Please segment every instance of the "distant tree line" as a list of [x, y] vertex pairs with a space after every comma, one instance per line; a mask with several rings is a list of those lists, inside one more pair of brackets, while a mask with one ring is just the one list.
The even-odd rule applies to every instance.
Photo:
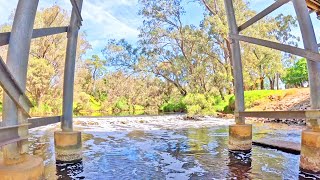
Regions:
[[[223, 0], [198, 0], [191, 3], [199, 3], [203, 8], [203, 20], [197, 24], [186, 24], [183, 19], [186, 13], [183, 0], [152, 0], [139, 0], [140, 7], [139, 14], [143, 20], [138, 40], [135, 44], [130, 44], [126, 39], [109, 39], [102, 51], [103, 57], [97, 55], [87, 58], [86, 53], [91, 47], [84, 33], [80, 34], [77, 52], [77, 66], [75, 83], [74, 112], [80, 115], [99, 115], [98, 111], [104, 111], [114, 113], [125, 111], [131, 112], [156, 111], [187, 111], [197, 114], [211, 114], [215, 112], [214, 105], [233, 94], [233, 87], [232, 62], [230, 58], [230, 42], [228, 38], [228, 27]], [[62, 97], [63, 71], [65, 56], [66, 42], [65, 33], [52, 36], [39, 38], [32, 41], [27, 81], [27, 92], [36, 107], [32, 109], [32, 113], [36, 115], [61, 113]], [[301, 87], [307, 80], [306, 64], [304, 60], [297, 60], [294, 56], [264, 47], [245, 43], [241, 44], [245, 90], [278, 89], [280, 79], [288, 87]], [[246, 35], [286, 44], [295, 45], [299, 39], [291, 33], [292, 29], [297, 26], [295, 17], [281, 14], [275, 17], [266, 17], [242, 32]], [[57, 5], [38, 11], [35, 22], [35, 28], [68, 25], [70, 17], [67, 12]], [[250, 9], [247, 2], [243, 0], [235, 0], [234, 5], [238, 24], [242, 24], [257, 13]], [[3, 32], [10, 31], [10, 25], [13, 19], [11, 17], [9, 22], [1, 26], [0, 30]], [[6, 59], [6, 47], [0, 47], [0, 55]]]

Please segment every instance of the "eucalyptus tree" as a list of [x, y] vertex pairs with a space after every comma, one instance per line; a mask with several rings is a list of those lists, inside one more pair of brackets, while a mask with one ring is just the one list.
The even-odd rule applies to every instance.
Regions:
[[[51, 36], [43, 37], [32, 40], [30, 52], [30, 56], [40, 59], [46, 59], [54, 68], [55, 72], [52, 78], [54, 79], [53, 83], [56, 85], [60, 85], [62, 82], [62, 77], [63, 73], [66, 50], [67, 38], [66, 39], [67, 33], [61, 33], [63, 34], [58, 34]], [[63, 9], [59, 6], [56, 5], [51, 7], [39, 10], [36, 15], [35, 21], [34, 28], [45, 28], [50, 27], [69, 26], [70, 16], [67, 11]], [[85, 34], [80, 34], [79, 37], [77, 51], [77, 56], [76, 60], [79, 62], [80, 58], [84, 55], [87, 50], [91, 48], [91, 47], [86, 38]]]
[[[223, 0], [198, 0], [203, 6], [206, 11], [205, 11], [204, 15], [204, 19], [202, 23], [202, 28], [206, 31], [210, 38], [213, 42], [213, 46], [214, 52], [218, 55], [217, 57], [218, 61], [221, 65], [223, 67], [223, 71], [219, 71], [224, 74], [224, 78], [220, 81], [219, 85], [226, 88], [228, 93], [232, 93], [233, 89], [232, 63], [231, 58], [231, 54], [230, 41], [228, 38], [228, 33], [229, 33], [226, 13]], [[238, 24], [246, 21], [250, 17], [254, 15], [254, 11], [250, 10], [246, 3], [242, 0], [233, 1], [234, 5], [235, 13]]]
[[109, 41], [103, 52], [110, 64], [116, 67], [129, 69], [134, 72], [141, 72], [150, 73], [174, 85], [179, 90], [180, 94], [184, 96], [188, 93], [208, 93], [219, 90], [223, 90], [223, 82], [226, 77], [223, 69], [212, 39], [204, 29], [199, 26], [184, 24], [183, 19], [185, 12], [180, 0], [167, 1], [161, 0], [150, 1], [144, 0], [140, 0], [141, 7], [140, 14], [144, 19], [140, 32], [138, 46], [134, 47], [124, 40], [117, 41], [113, 40]]
[[[244, 70], [244, 78], [246, 89], [255, 89], [259, 87], [262, 89], [264, 88], [264, 79], [268, 77], [271, 89], [274, 89], [275, 81], [277, 81], [277, 87], [279, 77], [283, 71], [283, 64], [289, 59], [293, 58], [284, 52], [281, 57], [280, 52], [271, 50], [267, 48], [249, 45], [242, 43], [242, 47]], [[220, 59], [223, 60], [228, 77], [232, 77], [231, 70], [231, 65], [229, 41], [227, 37], [228, 29], [224, 4], [223, 0], [198, 0], [205, 8], [207, 12], [204, 16], [203, 26], [216, 42], [217, 49], [220, 55]], [[295, 18], [290, 15], [285, 15], [281, 14], [275, 17], [266, 17], [257, 22], [243, 31], [242, 34], [259, 38], [275, 41], [281, 43], [295, 45], [298, 39], [292, 32], [292, 28], [297, 26]], [[234, 3], [235, 14], [238, 25], [245, 22], [256, 14], [256, 12], [250, 9], [247, 2], [243, 0], [235, 0]]]
[[86, 60], [85, 59], [84, 66], [87, 70], [88, 69], [91, 75], [92, 86], [91, 95], [95, 96], [96, 92], [96, 84], [97, 80], [101, 79], [107, 72], [106, 64], [106, 60], [102, 59], [97, 55], [92, 55], [92, 57]]
[[[266, 47], [254, 45], [246, 43], [242, 43], [243, 49], [243, 56], [244, 70], [245, 80], [247, 80], [247, 76], [252, 76], [248, 79], [252, 80], [251, 82], [245, 81], [247, 84], [251, 84], [251, 87], [258, 87], [261, 89], [265, 89], [265, 81], [266, 77], [269, 80], [270, 88], [274, 90], [277, 74], [281, 74], [283, 72], [283, 68], [281, 58], [281, 52], [276, 50], [271, 49]], [[276, 21], [272, 18], [265, 18], [254, 24], [244, 32], [250, 35], [250, 36], [271, 41], [279, 42], [277, 38], [273, 32], [277, 27]]]
[[[63, 98], [61, 97], [62, 91], [62, 77], [63, 73], [67, 40], [67, 33], [62, 33], [51, 36], [38, 38], [31, 40], [30, 57], [27, 78], [27, 92], [28, 94], [34, 102], [35, 106], [39, 108], [40, 105], [51, 106], [47, 111], [51, 110], [57, 113], [61, 112], [61, 104], [57, 104]], [[67, 12], [67, 11], [56, 5], [51, 7], [38, 10], [35, 19], [34, 28], [43, 28], [65, 26], [69, 26], [70, 17]], [[85, 34], [80, 34], [77, 49], [77, 62], [80, 62], [81, 56], [83, 56], [89, 48], [91, 48], [85, 37]], [[12, 14], [9, 18], [7, 23], [0, 26], [1, 32], [7, 32], [11, 31], [11, 25], [14, 17]], [[1, 47], [0, 52], [1, 55], [5, 60], [6, 56], [6, 47]]]

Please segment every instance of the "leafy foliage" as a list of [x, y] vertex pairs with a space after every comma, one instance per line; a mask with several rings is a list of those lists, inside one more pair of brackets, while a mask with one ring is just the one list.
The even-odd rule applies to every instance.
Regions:
[[[203, 8], [203, 20], [197, 24], [188, 24], [185, 20], [186, 14], [184, 1], [180, 0], [139, 0], [139, 14], [144, 21], [139, 29], [140, 33], [136, 43], [130, 43], [125, 39], [109, 39], [102, 51], [103, 56], [94, 55], [86, 57], [86, 53], [91, 47], [84, 33], [79, 35], [76, 63], [77, 63], [74, 94], [74, 111], [76, 115], [101, 115], [102, 112], [122, 114], [126, 111], [136, 115], [144, 111], [187, 112], [191, 115], [205, 114], [213, 115], [217, 112], [230, 112], [234, 110], [233, 82], [230, 42], [228, 38], [229, 32], [223, 0], [196, 0], [191, 3], [199, 3]], [[63, 72], [67, 39], [65, 33], [52, 36], [38, 38], [32, 41], [27, 82], [27, 93], [35, 105], [32, 113], [38, 115], [61, 113]], [[251, 90], [266, 89], [265, 81], [269, 79], [270, 89], [276, 89], [279, 76], [289, 86], [300, 86], [307, 81], [305, 61], [299, 60], [293, 66], [292, 61], [295, 57], [264, 47], [242, 43], [241, 48], [245, 86], [245, 90]], [[291, 33], [293, 27], [296, 27], [296, 20], [292, 16], [281, 14], [275, 17], [266, 17], [243, 31], [244, 35], [255, 37], [292, 45], [296, 45], [299, 39]], [[39, 28], [68, 25], [70, 18], [67, 12], [57, 5], [38, 11], [35, 22], [35, 28]], [[243, 0], [233, 0], [237, 22], [241, 24], [254, 16], [256, 12], [250, 9], [247, 2]], [[254, 102], [264, 98], [275, 91], [245, 91], [246, 107], [250, 107]], [[10, 22], [1, 26], [0, 31], [10, 31]], [[6, 54], [6, 47], [1, 47], [0, 52], [2, 56]]]
[[303, 86], [307, 81], [308, 83], [308, 77], [307, 62], [305, 58], [301, 58], [303, 59], [299, 59], [292, 67], [286, 69], [286, 73], [284, 77], [282, 79], [286, 85], [293, 87], [303, 87]]

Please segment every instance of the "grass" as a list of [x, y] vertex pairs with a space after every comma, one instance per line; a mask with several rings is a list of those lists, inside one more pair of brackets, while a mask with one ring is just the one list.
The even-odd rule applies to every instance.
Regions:
[[[235, 106], [235, 97], [233, 94], [227, 95], [223, 99], [219, 96], [206, 97], [200, 94], [191, 94], [191, 96], [180, 98], [172, 99], [168, 102], [162, 105], [160, 110], [166, 112], [177, 112], [181, 111], [190, 113], [191, 112], [196, 112], [199, 114], [205, 114], [208, 109], [213, 112], [233, 113]], [[246, 91], [244, 92], [245, 100], [245, 108], [247, 109], [258, 106], [261, 104], [270, 102], [270, 101], [275, 99], [280, 100], [287, 95], [291, 95], [297, 93], [298, 89], [289, 89], [287, 90], [260, 90]], [[205, 104], [207, 108], [199, 107], [203, 104]], [[199, 98], [203, 96], [204, 98]], [[213, 97], [213, 101], [211, 100]]]
[[[273, 98], [281, 99], [287, 95], [292, 94], [294, 94], [296, 90], [295, 89], [292, 89], [288, 90], [260, 90], [246, 91], [244, 92], [245, 100], [245, 108], [250, 108], [259, 104], [268, 102], [270, 96], [273, 96]], [[235, 98], [234, 95], [227, 95], [223, 101], [220, 96], [215, 97], [215, 102], [214, 109], [218, 112], [220, 112], [231, 113], [234, 109]]]
[[229, 111], [227, 109], [229, 105], [229, 100], [232, 98], [234, 98], [234, 95], [226, 95], [224, 98], [226, 99], [222, 100], [220, 96], [215, 96], [214, 99], [215, 103], [214, 103], [213, 107], [216, 112], [225, 112]]

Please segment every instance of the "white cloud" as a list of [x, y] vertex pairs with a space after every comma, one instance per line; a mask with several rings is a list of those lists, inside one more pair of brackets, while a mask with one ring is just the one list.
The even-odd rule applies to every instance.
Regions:
[[137, 15], [137, 0], [121, 0], [113, 1], [91, 0], [85, 0], [83, 6], [82, 12], [83, 20], [83, 27], [80, 28], [87, 33], [88, 39], [93, 47], [94, 51], [99, 52], [103, 49], [106, 44], [108, 39], [117, 39], [124, 38], [130, 40], [131, 42], [135, 42], [139, 33], [138, 28], [142, 21]]

